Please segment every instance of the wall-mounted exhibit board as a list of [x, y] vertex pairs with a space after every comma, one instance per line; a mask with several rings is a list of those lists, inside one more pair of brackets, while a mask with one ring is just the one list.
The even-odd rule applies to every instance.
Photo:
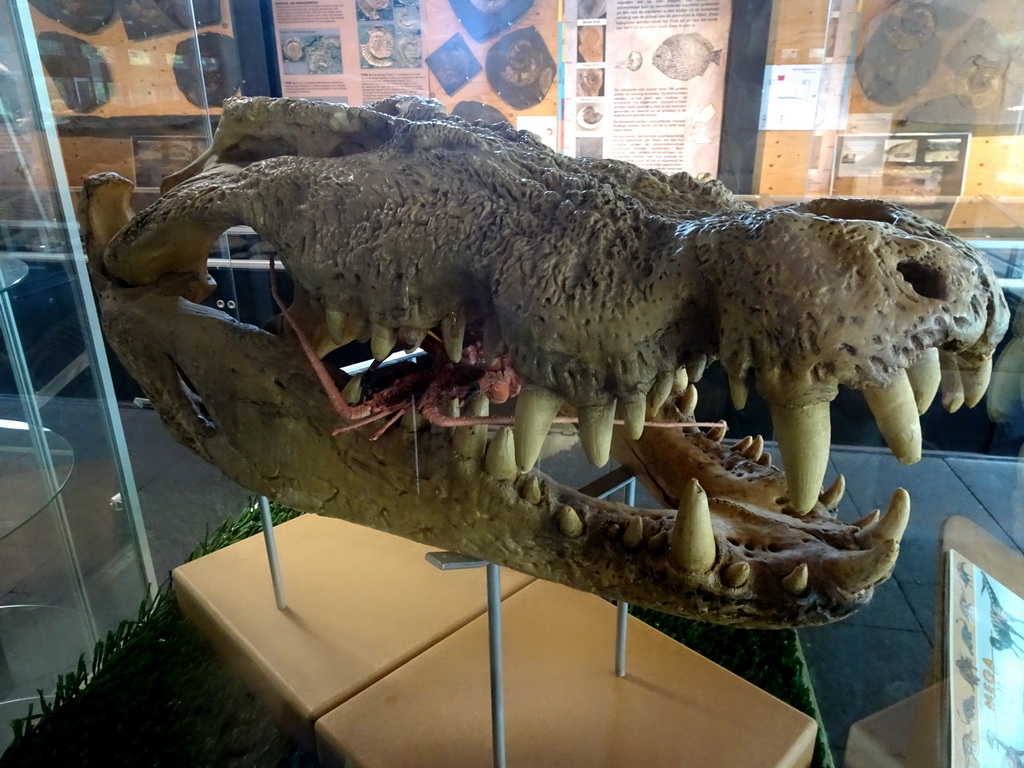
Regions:
[[[324, 99], [357, 106], [399, 94], [428, 96], [438, 99], [451, 111], [470, 120], [498, 121], [503, 118], [518, 128], [532, 129], [554, 147], [558, 98], [559, 0], [510, 0], [506, 2], [471, 2], [467, 0], [323, 0], [303, 3], [277, 0], [273, 1], [274, 36], [283, 95]], [[329, 60], [319, 49], [330, 48]]]
[[201, 152], [209, 136], [204, 126], [206, 115], [219, 113], [222, 100], [238, 93], [242, 78], [228, 0], [196, 0], [190, 4], [96, 0], [87, 4], [44, 0], [31, 0], [32, 18], [53, 111], [57, 118], [65, 164], [71, 185], [76, 187], [85, 176], [102, 171], [115, 171], [136, 182], [139, 187], [156, 187], [163, 175], [187, 164]]
[[1019, 135], [1024, 89], [1024, 57], [1017, 51], [1018, 39], [998, 32], [1024, 26], [1024, 2], [1017, 0], [985, 3], [938, 0], [929, 4], [887, 0], [809, 4], [796, 0], [775, 0], [767, 62], [770, 66], [821, 65], [822, 73], [816, 103], [817, 121], [796, 130], [763, 130], [760, 136], [754, 192], [776, 196], [828, 194], [871, 196], [986, 196], [959, 210], [949, 221], [963, 226], [971, 214], [1000, 219], [1006, 215], [990, 208], [997, 203], [1012, 210], [1016, 203], [998, 198], [1019, 195], [1024, 187], [1024, 139]]

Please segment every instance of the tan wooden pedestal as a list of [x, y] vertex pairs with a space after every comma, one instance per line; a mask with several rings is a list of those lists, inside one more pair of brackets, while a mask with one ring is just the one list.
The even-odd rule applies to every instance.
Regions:
[[[706, 768], [809, 766], [816, 733], [815, 721], [637, 620], [630, 617], [626, 678], [616, 678], [613, 669], [616, 608], [602, 599], [539, 580], [502, 602], [507, 757], [510, 768], [700, 766]], [[321, 718], [315, 725], [320, 759], [326, 766], [389, 768], [485, 768], [492, 765], [487, 620], [483, 615]]]
[[[288, 609], [281, 612], [276, 607], [263, 536], [255, 536], [175, 569], [173, 577], [181, 611], [209, 640], [221, 656], [261, 695], [282, 727], [308, 749], [314, 749], [313, 724], [316, 719], [486, 612], [486, 582], [484, 569], [441, 572], [423, 559], [430, 547], [339, 520], [307, 515], [275, 527]], [[533, 579], [503, 568], [502, 575], [503, 597], [514, 593]]]

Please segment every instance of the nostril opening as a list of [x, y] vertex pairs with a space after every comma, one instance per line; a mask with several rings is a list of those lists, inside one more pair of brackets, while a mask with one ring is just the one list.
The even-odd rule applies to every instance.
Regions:
[[944, 301], [949, 300], [949, 292], [945, 281], [939, 271], [929, 265], [908, 261], [904, 261], [897, 265], [897, 270], [916, 293], [926, 298]]

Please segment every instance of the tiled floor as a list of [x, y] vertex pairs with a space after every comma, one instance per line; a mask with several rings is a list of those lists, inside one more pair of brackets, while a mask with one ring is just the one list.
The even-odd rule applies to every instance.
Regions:
[[[800, 631], [819, 704], [840, 766], [850, 724], [922, 689], [934, 648], [940, 526], [949, 515], [966, 516], [1018, 551], [1024, 546], [1024, 493], [1019, 493], [1017, 461], [932, 453], [911, 468], [901, 466], [883, 450], [835, 448], [826, 482], [838, 471], [846, 475], [848, 492], [839, 510], [845, 520], [855, 520], [875, 507], [885, 508], [893, 490], [900, 485], [911, 493], [913, 511], [894, 579], [879, 589], [872, 604], [842, 623]], [[154, 413], [125, 406], [121, 413], [158, 581], [166, 579], [171, 569], [185, 560], [194, 545], [221, 522], [238, 514], [251, 494], [171, 440]], [[575, 460], [565, 461], [560, 478], [579, 486], [603, 473]], [[651, 504], [640, 495], [638, 505]], [[553, 459], [544, 468], [551, 473]]]

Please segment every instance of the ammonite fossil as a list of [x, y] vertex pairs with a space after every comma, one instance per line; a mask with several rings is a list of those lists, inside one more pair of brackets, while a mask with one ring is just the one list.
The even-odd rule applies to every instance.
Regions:
[[643, 64], [643, 56], [641, 52], [634, 50], [629, 53], [624, 66], [630, 71], [635, 72], [641, 68]]
[[42, 32], [37, 36], [41, 61], [47, 73], [67, 107], [75, 112], [87, 113], [109, 101], [113, 88], [113, 79], [109, 66], [97, 48], [89, 43], [76, 37], [54, 32]]
[[703, 75], [711, 63], [720, 64], [722, 50], [714, 47], [708, 40], [698, 33], [681, 33], [665, 39], [654, 52], [652, 62], [657, 69], [670, 78], [685, 81]]
[[380, 12], [390, 6], [390, 0], [356, 0], [358, 10], [370, 20], [376, 20], [380, 18]]
[[341, 50], [339, 37], [334, 36], [317, 37], [303, 48], [310, 74], [340, 74], [342, 71]]
[[998, 62], [992, 61], [982, 56], [974, 56], [958, 69], [955, 75], [955, 90], [958, 101], [965, 106], [974, 107], [981, 107], [989, 105], [999, 98], [1003, 89], [1003, 66]]
[[935, 35], [936, 23], [935, 15], [929, 4], [922, 2], [900, 2], [891, 9], [885, 20], [883, 29], [886, 39], [897, 49], [907, 51], [918, 49]]
[[579, 69], [577, 72], [577, 96], [592, 97], [601, 96], [604, 83], [604, 76], [603, 69]]
[[484, 41], [507, 29], [531, 7], [533, 0], [449, 0], [452, 9], [467, 32], [477, 41]]
[[442, 87], [448, 95], [452, 95], [462, 87], [474, 76], [481, 71], [482, 67], [460, 34], [456, 33], [441, 46], [426, 58], [427, 65]]
[[[204, 32], [193, 38], [187, 38], [178, 43], [175, 49], [174, 73], [176, 84], [191, 104], [201, 108], [219, 104], [237, 92], [242, 83], [241, 67], [237, 45], [232, 37], [212, 32]], [[200, 82], [203, 90], [199, 90]]]
[[386, 26], [373, 26], [368, 29], [366, 42], [360, 46], [363, 59], [368, 64], [374, 67], [387, 67], [394, 66], [395, 61], [391, 58], [394, 50], [394, 36]]
[[526, 109], [540, 103], [547, 93], [555, 79], [557, 67], [543, 40], [534, 26], [507, 34], [488, 51], [485, 67], [489, 81], [498, 95], [516, 109]]

